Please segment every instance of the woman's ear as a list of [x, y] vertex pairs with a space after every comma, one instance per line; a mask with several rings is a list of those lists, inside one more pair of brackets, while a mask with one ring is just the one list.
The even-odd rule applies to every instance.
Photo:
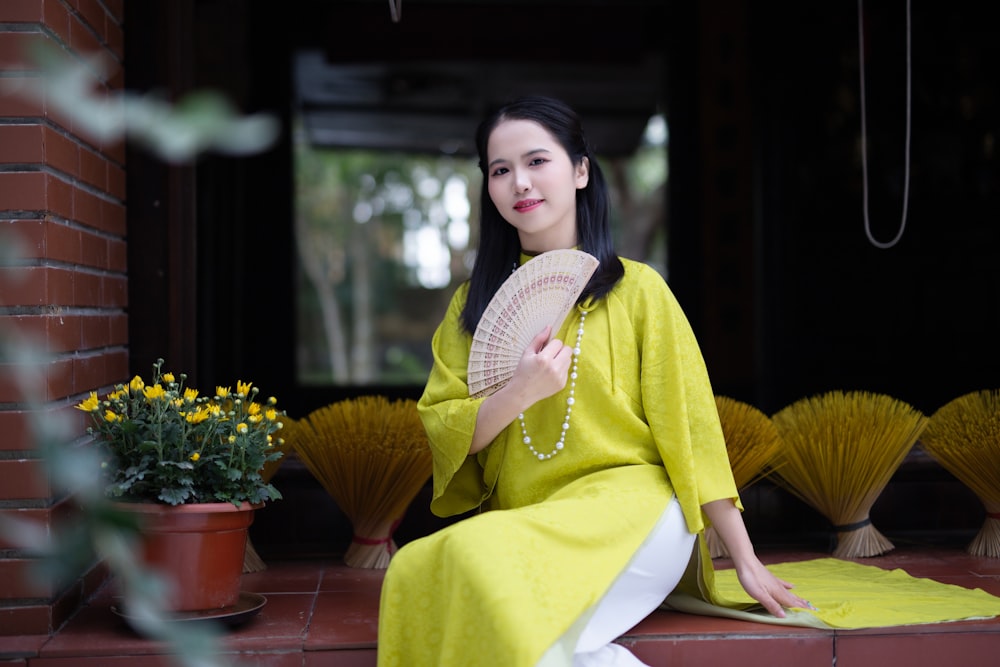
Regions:
[[584, 156], [576, 166], [575, 171], [575, 180], [577, 189], [583, 189], [589, 184], [589, 158]]

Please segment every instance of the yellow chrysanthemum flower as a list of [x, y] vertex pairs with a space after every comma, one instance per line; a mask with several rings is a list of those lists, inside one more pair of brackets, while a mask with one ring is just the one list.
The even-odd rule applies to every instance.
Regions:
[[200, 458], [200, 453], [196, 452], [189, 457], [191, 461], [195, 462], [199, 460]]
[[243, 434], [247, 433], [249, 429], [248, 425], [242, 422], [237, 425], [236, 429], [238, 433]]
[[175, 376], [171, 373], [163, 373], [162, 378], [165, 382], [169, 384], [173, 384], [175, 381]]
[[108, 395], [108, 399], [113, 401], [129, 397], [129, 391], [127, 387], [123, 387], [119, 390], [113, 391]]
[[237, 394], [244, 396], [249, 396], [250, 390], [253, 383], [245, 383], [241, 381], [237, 381]]
[[100, 402], [97, 395], [96, 391], [92, 391], [87, 399], [78, 404], [76, 408], [86, 412], [94, 412], [98, 410], [100, 406]]
[[185, 418], [188, 423], [195, 424], [200, 424], [210, 417], [209, 411], [203, 409], [199, 409], [194, 412], [185, 414]]
[[140, 376], [136, 375], [131, 381], [129, 385], [130, 389], [134, 392], [138, 392], [142, 390], [145, 386], [144, 382]]
[[142, 389], [143, 394], [147, 400], [163, 399], [167, 394], [161, 384], [157, 384], [153, 386], [148, 386]]
[[232, 435], [228, 436], [228, 443], [230, 444], [234, 444], [236, 441], [236, 437], [235, 435]]
[[184, 400], [188, 402], [193, 402], [197, 398], [198, 394], [198, 390], [193, 388], [185, 388], [184, 393]]
[[229, 396], [232, 390], [228, 387], [216, 386], [216, 397], [222, 399], [223, 399]]
[[106, 422], [112, 423], [120, 419], [118, 414], [109, 409], [104, 413], [104, 418]]
[[274, 421], [277, 417], [277, 410], [273, 408], [268, 408], [265, 412], [265, 418], [270, 422]]
[[251, 402], [248, 407], [247, 411], [249, 415], [255, 415], [259, 414], [261, 410], [261, 406], [255, 402]]

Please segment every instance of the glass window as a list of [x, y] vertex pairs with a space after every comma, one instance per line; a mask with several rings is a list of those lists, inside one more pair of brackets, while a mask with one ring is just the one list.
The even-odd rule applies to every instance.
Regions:
[[[424, 155], [377, 150], [335, 149], [310, 145], [301, 117], [296, 119], [294, 132], [296, 271], [296, 378], [302, 386], [423, 385], [431, 365], [430, 340], [456, 287], [469, 276], [477, 245], [475, 220], [481, 177], [474, 158], [444, 154]], [[664, 224], [667, 132], [662, 116], [651, 117], [641, 148], [629, 159], [600, 159], [612, 188], [613, 217], [620, 254], [649, 263], [665, 274]]]

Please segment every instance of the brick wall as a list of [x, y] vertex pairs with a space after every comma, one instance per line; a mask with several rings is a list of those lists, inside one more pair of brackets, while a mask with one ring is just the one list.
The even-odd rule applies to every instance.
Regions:
[[[38, 447], [34, 420], [58, 417], [72, 425], [66, 445], [85, 444], [83, 414], [72, 407], [91, 390], [103, 391], [128, 376], [127, 288], [125, 190], [125, 150], [121, 144], [105, 145], [88, 137], [47, 100], [35, 101], [0, 91], [0, 247], [19, 243], [18, 259], [0, 265], [0, 335], [7, 339], [23, 337], [43, 353], [36, 362], [5, 354], [0, 369], [0, 514], [34, 521], [50, 530], [73, 513], [67, 491], [52, 487]], [[0, 4], [0, 77], [38, 77], [25, 49], [42, 42], [73, 56], [101, 51], [120, 64], [123, 57], [123, 0], [3, 0]], [[57, 628], [106, 574], [96, 565], [85, 566], [73, 584], [40, 584], [28, 576], [33, 556], [0, 534], [0, 635], [48, 634]], [[124, 74], [120, 67], [105, 81], [94, 80], [95, 91], [121, 88]], [[19, 364], [43, 381], [31, 392], [19, 379]]]

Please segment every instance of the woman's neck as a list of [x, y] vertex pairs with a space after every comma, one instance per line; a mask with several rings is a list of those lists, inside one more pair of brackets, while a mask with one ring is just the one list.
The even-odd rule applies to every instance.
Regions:
[[532, 256], [538, 255], [551, 250], [576, 248], [578, 244], [577, 234], [574, 228], [571, 233], [563, 233], [569, 230], [553, 230], [531, 235], [519, 234], [519, 242], [522, 253]]

